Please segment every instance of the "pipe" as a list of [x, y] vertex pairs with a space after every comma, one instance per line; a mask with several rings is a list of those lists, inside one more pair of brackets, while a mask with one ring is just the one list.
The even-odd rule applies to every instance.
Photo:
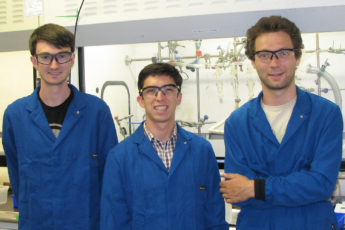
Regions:
[[320, 69], [316, 67], [308, 66], [307, 71], [308, 73], [312, 73], [317, 74], [318, 77], [322, 77], [328, 82], [331, 87], [332, 88], [335, 100], [335, 102], [342, 110], [342, 98], [341, 93], [339, 89], [339, 87], [333, 76], [328, 73], [327, 71], [323, 71]]
[[[103, 85], [101, 91], [101, 98], [103, 101], [104, 92], [106, 87], [113, 85], [120, 85], [124, 86], [127, 92], [128, 96], [128, 112], [129, 116], [131, 115], [130, 97], [130, 94], [129, 89], [127, 85], [124, 81], [106, 81]], [[132, 134], [132, 130], [130, 125], [129, 127], [129, 133]], [[130, 116], [129, 119], [129, 124], [131, 124], [131, 118]]]

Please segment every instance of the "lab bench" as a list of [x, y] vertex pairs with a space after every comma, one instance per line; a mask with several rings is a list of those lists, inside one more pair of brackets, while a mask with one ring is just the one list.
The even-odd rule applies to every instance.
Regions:
[[6, 204], [0, 204], [0, 230], [17, 230], [18, 228], [18, 222], [17, 217], [19, 214], [18, 210], [13, 208], [13, 202], [12, 198], [9, 192], [7, 202]]

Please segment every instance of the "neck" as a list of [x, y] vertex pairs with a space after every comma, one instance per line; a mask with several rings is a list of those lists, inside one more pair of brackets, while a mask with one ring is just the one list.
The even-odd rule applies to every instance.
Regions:
[[146, 126], [148, 130], [152, 133], [154, 137], [162, 141], [167, 141], [171, 136], [173, 132], [175, 126], [175, 122], [167, 123], [151, 123], [151, 122], [147, 120], [146, 122]]
[[44, 104], [53, 107], [57, 106], [63, 103], [69, 96], [71, 92], [71, 89], [69, 88], [67, 83], [62, 87], [60, 84], [59, 86], [49, 85], [42, 84], [39, 93], [39, 95]]
[[263, 88], [263, 93], [262, 100], [265, 105], [276, 106], [282, 105], [287, 103], [293, 99], [297, 96], [297, 92], [296, 87], [294, 84], [293, 87], [285, 88], [287, 89], [276, 90], [272, 90]]

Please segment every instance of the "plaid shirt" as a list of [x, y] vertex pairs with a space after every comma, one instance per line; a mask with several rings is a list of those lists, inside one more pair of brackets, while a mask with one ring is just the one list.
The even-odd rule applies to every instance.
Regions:
[[153, 145], [154, 148], [162, 161], [169, 171], [173, 155], [174, 150], [176, 145], [177, 137], [177, 128], [176, 123], [173, 132], [170, 138], [166, 141], [165, 142], [158, 139], [154, 137], [152, 133], [147, 129], [146, 124], [145, 122], [144, 125], [144, 132], [145, 134], [149, 139]]

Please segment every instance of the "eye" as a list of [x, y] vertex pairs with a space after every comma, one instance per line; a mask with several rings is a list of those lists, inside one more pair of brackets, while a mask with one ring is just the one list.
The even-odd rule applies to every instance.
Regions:
[[263, 59], [269, 59], [270, 58], [272, 54], [269, 52], [261, 52], [257, 54], [258, 58]]
[[156, 88], [148, 88], [144, 90], [146, 91], [145, 92], [148, 94], [155, 94]]
[[61, 53], [57, 54], [57, 57], [60, 58], [67, 58], [68, 56], [68, 54], [66, 53]]
[[290, 55], [288, 54], [291, 53], [287, 50], [281, 50], [283, 51], [279, 51], [278, 54], [277, 52], [278, 56], [282, 57], [286, 57]]
[[39, 55], [39, 58], [43, 60], [50, 60], [51, 59], [51, 55], [47, 54], [43, 54]]
[[171, 86], [167, 86], [169, 87], [164, 87], [164, 90], [169, 93], [170, 93], [175, 91], [175, 88]]

